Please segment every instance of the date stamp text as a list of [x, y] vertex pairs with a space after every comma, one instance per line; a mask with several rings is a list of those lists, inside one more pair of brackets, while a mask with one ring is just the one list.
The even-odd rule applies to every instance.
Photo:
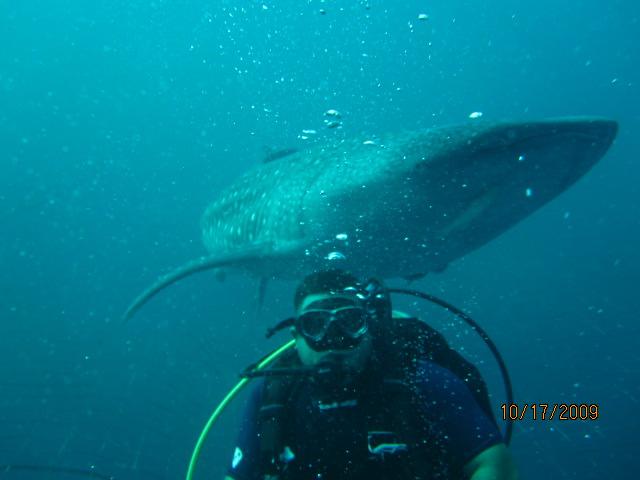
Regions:
[[598, 404], [556, 403], [531, 403], [517, 404], [514, 403], [510, 404], [501, 404], [502, 420], [558, 420], [562, 421], [577, 420], [598, 420], [600, 411]]

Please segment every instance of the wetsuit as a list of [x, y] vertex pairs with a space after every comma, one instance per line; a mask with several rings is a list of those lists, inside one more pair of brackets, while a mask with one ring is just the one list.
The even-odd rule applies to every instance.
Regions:
[[[354, 388], [323, 398], [311, 381], [303, 381], [290, 401], [283, 430], [284, 446], [278, 457], [281, 465], [280, 477], [284, 479], [317, 480], [360, 479], [446, 479], [463, 478], [462, 472], [464, 465], [487, 448], [502, 442], [502, 437], [494, 421], [479, 405], [463, 380], [445, 368], [428, 360], [421, 360], [411, 377], [403, 380], [376, 377], [371, 371], [362, 375], [365, 379]], [[259, 382], [248, 402], [228, 475], [238, 480], [258, 480], [264, 477], [261, 461], [258, 416], [264, 393], [264, 382]]]

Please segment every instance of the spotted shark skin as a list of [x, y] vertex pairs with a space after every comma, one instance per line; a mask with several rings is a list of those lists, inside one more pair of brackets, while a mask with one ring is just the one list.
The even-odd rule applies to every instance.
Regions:
[[395, 277], [413, 277], [444, 270], [449, 263], [480, 247], [507, 230], [557, 196], [578, 180], [607, 152], [617, 133], [617, 122], [594, 117], [568, 117], [540, 121], [491, 123], [478, 120], [459, 125], [432, 128], [427, 130], [354, 139], [293, 153], [256, 167], [242, 176], [209, 205], [202, 218], [202, 238], [209, 255], [196, 260], [161, 278], [134, 301], [125, 314], [127, 319], [163, 288], [195, 272], [222, 267], [241, 270], [263, 278], [297, 279], [314, 270], [334, 266], [347, 269], [360, 276]]

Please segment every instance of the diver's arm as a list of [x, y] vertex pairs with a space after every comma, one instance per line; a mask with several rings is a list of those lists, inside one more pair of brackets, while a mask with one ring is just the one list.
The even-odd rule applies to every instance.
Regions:
[[507, 448], [504, 444], [499, 444], [488, 448], [469, 461], [464, 468], [465, 477], [471, 480], [518, 480], [518, 475], [515, 465]]

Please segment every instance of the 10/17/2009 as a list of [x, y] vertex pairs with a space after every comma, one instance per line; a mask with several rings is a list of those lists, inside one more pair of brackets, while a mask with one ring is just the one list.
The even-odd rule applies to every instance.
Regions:
[[554, 403], [533, 403], [517, 404], [514, 403], [510, 404], [501, 404], [502, 420], [523, 420], [527, 419], [536, 420], [552, 420], [556, 419], [561, 421], [576, 420], [597, 420], [599, 417], [599, 408], [598, 404]]

